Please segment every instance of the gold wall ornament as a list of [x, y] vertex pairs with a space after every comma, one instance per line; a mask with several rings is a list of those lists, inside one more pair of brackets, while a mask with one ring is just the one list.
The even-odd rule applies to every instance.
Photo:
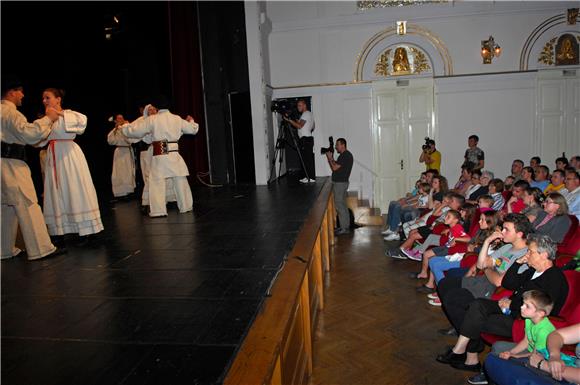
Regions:
[[570, 25], [575, 25], [579, 12], [579, 8], [571, 8], [567, 10], [567, 24]]
[[550, 40], [545, 44], [543, 49], [538, 58], [538, 62], [540, 62], [546, 65], [553, 65], [555, 61], [554, 58], [554, 45], [558, 37], [554, 37], [554, 38]]
[[391, 50], [392, 49], [387, 49], [384, 53], [380, 55], [379, 59], [376, 64], [375, 67], [374, 73], [378, 76], [385, 76], [385, 77], [389, 75], [389, 58]]
[[409, 47], [414, 57], [414, 73], [417, 74], [431, 70], [429, 63], [426, 58], [425, 54], [419, 50], [413, 47]]
[[405, 6], [427, 4], [437, 3], [436, 4], [448, 3], [448, 0], [373, 0], [371, 1], [357, 1], [357, 6], [359, 10], [366, 10], [376, 8], [396, 7]]
[[564, 34], [559, 37], [555, 50], [556, 54], [555, 66], [564, 65], [575, 65], [579, 64], [579, 45], [575, 37], [571, 34]]
[[396, 47], [393, 62], [393, 74], [396, 75], [410, 74], [411, 72], [407, 51], [404, 47]]
[[406, 30], [406, 21], [397, 21], [397, 34], [400, 35], [405, 35], [407, 31]]

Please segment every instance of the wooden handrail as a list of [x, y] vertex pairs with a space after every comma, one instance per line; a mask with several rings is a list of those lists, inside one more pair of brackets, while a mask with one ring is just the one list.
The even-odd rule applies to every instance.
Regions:
[[[224, 380], [224, 384], [233, 385], [297, 383], [306, 381], [312, 372], [312, 307], [320, 309], [323, 302], [321, 296], [323, 288], [323, 266], [329, 267], [329, 244], [334, 242], [333, 226], [334, 210], [332, 199], [332, 183], [328, 177], [321, 191], [297, 237], [296, 242], [271, 289], [271, 296], [265, 300], [246, 336]], [[328, 243], [325, 247], [322, 242]]]

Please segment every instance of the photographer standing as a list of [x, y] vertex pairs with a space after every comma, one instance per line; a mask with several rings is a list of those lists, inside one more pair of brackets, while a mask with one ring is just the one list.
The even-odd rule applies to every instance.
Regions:
[[299, 150], [301, 153], [305, 168], [306, 175], [299, 181], [302, 183], [311, 183], [315, 182], [315, 168], [313, 148], [314, 146], [314, 139], [311, 133], [314, 131], [315, 125], [312, 113], [309, 111], [305, 100], [301, 99], [297, 101], [297, 108], [301, 115], [299, 120], [293, 120], [285, 116], [284, 119], [290, 123], [297, 131], [299, 139]]
[[441, 153], [436, 149], [434, 140], [426, 138], [426, 142], [422, 147], [422, 152], [419, 159], [419, 163], [426, 163], [426, 170], [435, 169], [440, 172], [441, 157]]
[[350, 225], [350, 219], [346, 201], [349, 178], [353, 164], [353, 156], [347, 149], [347, 144], [345, 138], [339, 138], [336, 142], [335, 148], [339, 155], [336, 161], [333, 158], [333, 153], [329, 151], [325, 153], [332, 171], [332, 176], [334, 200], [335, 206], [338, 213], [340, 223], [340, 227], [336, 230], [335, 234], [338, 235], [349, 233]]

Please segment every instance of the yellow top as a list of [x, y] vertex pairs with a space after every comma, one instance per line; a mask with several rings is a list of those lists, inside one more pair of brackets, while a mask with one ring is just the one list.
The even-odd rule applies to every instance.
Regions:
[[435, 170], [440, 171], [441, 159], [441, 153], [437, 150], [434, 151], [434, 152], [430, 154], [430, 157], [432, 161], [431, 163], [426, 163], [426, 170], [433, 169], [437, 169]]

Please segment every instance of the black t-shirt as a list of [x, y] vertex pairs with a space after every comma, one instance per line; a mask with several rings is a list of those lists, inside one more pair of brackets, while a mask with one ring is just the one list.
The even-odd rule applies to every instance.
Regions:
[[337, 170], [332, 172], [332, 182], [348, 182], [350, 174], [352, 169], [353, 163], [353, 157], [351, 153], [346, 149], [343, 153], [341, 153], [336, 161], [341, 167]]
[[436, 192], [438, 193], [434, 193], [432, 198], [433, 198], [434, 201], [437, 201], [442, 202], [443, 196], [444, 194], [441, 192]]

